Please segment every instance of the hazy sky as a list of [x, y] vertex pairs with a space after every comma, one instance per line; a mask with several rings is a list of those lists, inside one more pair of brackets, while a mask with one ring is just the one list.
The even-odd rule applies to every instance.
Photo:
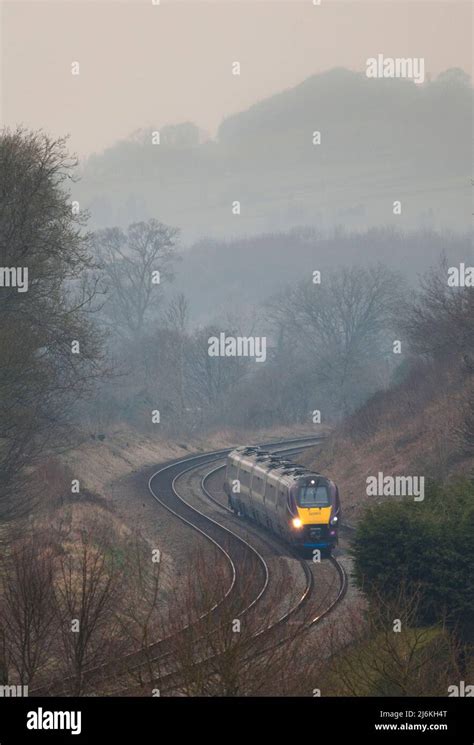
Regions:
[[[267, 0], [215, 2], [164, 0], [157, 7], [149, 0], [99, 2], [92, 0], [49, 2], [2, 1], [2, 123], [12, 126], [20, 123], [32, 128], [42, 128], [55, 135], [71, 133], [71, 147], [81, 155], [98, 151], [139, 128], [191, 120], [213, 135], [223, 116], [242, 110], [259, 100], [298, 83], [313, 74], [337, 66], [363, 71], [367, 57], [378, 55], [424, 57], [427, 71], [433, 76], [450, 67], [461, 67], [472, 74], [472, 2], [405, 1], [345, 2], [322, 0], [321, 6], [313, 6], [312, 0], [279, 2]], [[231, 65], [236, 60], [241, 63], [241, 77], [232, 76]], [[80, 62], [80, 75], [71, 75], [71, 62]]]

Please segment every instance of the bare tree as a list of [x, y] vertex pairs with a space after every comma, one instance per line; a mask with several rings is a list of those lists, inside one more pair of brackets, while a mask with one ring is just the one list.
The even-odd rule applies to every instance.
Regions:
[[408, 338], [415, 352], [443, 363], [449, 358], [458, 362], [466, 374], [474, 374], [474, 295], [471, 288], [453, 287], [448, 286], [448, 263], [443, 257], [439, 263], [421, 283], [421, 290], [407, 308], [403, 318], [403, 325]]
[[457, 680], [456, 643], [443, 624], [436, 626], [420, 626], [417, 620], [419, 599], [418, 594], [408, 594], [402, 584], [390, 601], [379, 594], [367, 609], [365, 601], [354, 602], [344, 609], [337, 623], [330, 628], [327, 641], [330, 652], [320, 674], [326, 689], [326, 695], [416, 696], [425, 695], [446, 695], [450, 681]]
[[175, 258], [174, 252], [178, 230], [167, 226], [155, 219], [151, 219], [146, 222], [133, 223], [125, 231], [118, 227], [101, 230], [95, 233], [92, 241], [98, 258], [101, 263], [107, 289], [107, 299], [104, 310], [108, 325], [126, 337], [140, 337], [143, 333], [147, 322], [153, 317], [162, 301], [163, 293], [160, 285], [163, 279], [172, 280], [172, 263]]
[[170, 300], [165, 313], [165, 321], [166, 325], [184, 335], [186, 332], [189, 321], [189, 305], [184, 293], [179, 293]]
[[153, 645], [160, 637], [162, 626], [160, 595], [161, 555], [156, 549], [152, 549], [138, 534], [134, 534], [126, 549], [126, 583], [123, 587], [123, 599], [117, 614], [118, 626], [128, 648], [128, 652], [141, 652], [140, 664], [129, 666], [125, 663], [124, 669], [128, 673], [126, 684], [129, 685], [130, 678], [134, 679], [140, 687], [151, 690], [156, 676], [153, 649]]
[[175, 342], [173, 346], [174, 352], [172, 356], [172, 361], [174, 372], [174, 377], [176, 384], [177, 395], [176, 418], [178, 427], [182, 425], [184, 420], [186, 398], [185, 393], [185, 348], [188, 341], [187, 328], [189, 321], [189, 308], [187, 300], [183, 293], [179, 293], [169, 302], [165, 315], [165, 323], [169, 327], [175, 338]]
[[224, 405], [225, 394], [229, 391], [242, 379], [249, 367], [248, 360], [241, 357], [224, 357], [220, 356], [212, 357], [208, 354], [209, 348], [208, 340], [211, 336], [219, 336], [220, 331], [214, 327], [208, 326], [196, 332], [186, 350], [186, 363], [187, 379], [191, 401], [196, 405], [214, 409], [214, 414], [218, 413], [220, 405]]
[[6, 655], [7, 668], [11, 666], [15, 671], [20, 685], [31, 685], [36, 674], [49, 659], [55, 631], [57, 625], [54, 604], [54, 582], [55, 548], [45, 536], [33, 531], [24, 539], [15, 546], [9, 555], [3, 557], [1, 568], [2, 603], [0, 607], [0, 617]]
[[206, 560], [199, 554], [193, 562], [185, 589], [176, 594], [170, 605], [167, 633], [172, 635], [173, 674], [163, 670], [163, 690], [177, 692], [189, 696], [283, 695], [300, 692], [307, 683], [307, 675], [319, 652], [313, 650], [312, 656], [296, 654], [301, 645], [307, 617], [303, 616], [290, 627], [282, 625], [265, 634], [272, 622], [281, 617], [280, 598], [289, 592], [283, 576], [273, 589], [271, 602], [267, 600], [264, 616], [252, 611], [242, 612], [243, 598], [252, 594], [253, 578], [250, 563], [243, 561], [240, 570], [247, 579], [241, 596], [230, 602], [223, 600], [229, 584], [229, 577], [218, 555], [215, 561]]
[[114, 559], [109, 540], [103, 535], [91, 534], [83, 528], [77, 550], [66, 553], [59, 560], [59, 575], [56, 584], [56, 606], [60, 625], [65, 671], [71, 682], [73, 695], [81, 695], [84, 691], [84, 674], [87, 668], [105, 661], [109, 654], [116, 635], [115, 611], [120, 585], [121, 571]]
[[332, 397], [339, 412], [346, 414], [373, 389], [375, 380], [392, 350], [392, 340], [388, 335], [395, 325], [396, 315], [404, 296], [404, 283], [399, 275], [381, 265], [367, 268], [344, 268], [327, 276], [323, 273], [320, 284], [309, 281], [287, 289], [269, 302], [269, 310], [277, 331], [278, 348], [290, 346], [300, 366], [306, 362], [311, 365], [316, 384]]

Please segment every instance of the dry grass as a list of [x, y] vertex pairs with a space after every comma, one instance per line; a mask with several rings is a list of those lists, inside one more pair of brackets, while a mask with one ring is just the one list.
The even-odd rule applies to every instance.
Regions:
[[62, 463], [81, 480], [85, 488], [98, 495], [107, 497], [110, 492], [110, 483], [141, 468], [157, 464], [178, 458], [184, 458], [195, 453], [277, 438], [311, 434], [322, 429], [285, 427], [243, 433], [235, 430], [225, 429], [196, 438], [189, 442], [182, 440], [172, 440], [138, 433], [129, 427], [124, 426], [107, 433], [104, 441], [90, 440], [62, 457]]
[[302, 460], [313, 468], [328, 474], [338, 483], [341, 494], [345, 519], [349, 523], [356, 522], [361, 510], [368, 502], [373, 503], [384, 499], [366, 496], [366, 479], [381, 471], [386, 475], [417, 475], [441, 481], [454, 474], [471, 474], [474, 467], [474, 459], [465, 446], [463, 438], [463, 424], [468, 404], [471, 382], [448, 372], [435, 374], [430, 368], [422, 368], [395, 389], [380, 393], [343, 425], [335, 431], [322, 447], [308, 450]]

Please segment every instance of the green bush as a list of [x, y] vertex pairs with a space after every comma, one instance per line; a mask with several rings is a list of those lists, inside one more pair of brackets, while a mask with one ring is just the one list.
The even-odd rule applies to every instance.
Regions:
[[370, 598], [378, 594], [390, 600], [403, 584], [408, 593], [417, 597], [419, 621], [423, 625], [445, 621], [455, 630], [462, 641], [473, 642], [474, 636], [474, 485], [467, 481], [458, 481], [443, 485], [429, 484], [423, 502], [415, 502], [411, 499], [398, 500], [367, 509], [359, 523], [352, 551], [355, 563], [355, 580]]

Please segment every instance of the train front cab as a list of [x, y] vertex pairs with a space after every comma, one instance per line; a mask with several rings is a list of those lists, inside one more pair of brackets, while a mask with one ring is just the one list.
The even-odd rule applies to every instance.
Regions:
[[306, 552], [311, 552], [317, 548], [323, 553], [330, 553], [337, 544], [338, 540], [338, 526], [341, 514], [339, 495], [337, 486], [331, 481], [315, 474], [306, 476], [298, 480], [289, 490], [289, 510], [291, 517], [291, 543]]

